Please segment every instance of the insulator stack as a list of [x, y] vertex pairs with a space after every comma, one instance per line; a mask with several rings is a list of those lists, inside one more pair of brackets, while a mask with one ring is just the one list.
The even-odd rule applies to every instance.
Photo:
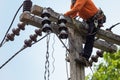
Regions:
[[42, 27], [43, 25], [42, 30], [44, 32], [51, 32], [52, 31], [51, 27], [50, 23], [51, 25], [51, 21], [49, 19], [50, 15], [46, 8], [44, 9], [43, 10], [43, 11], [41, 15], [42, 19], [43, 17], [42, 23]]
[[23, 13], [25, 11], [29, 11], [30, 13], [32, 5], [32, 1], [30, 0], [25, 0], [23, 3]]
[[42, 36], [42, 30], [41, 29], [37, 29], [36, 28], [35, 33], [36, 34], [30, 35], [30, 39], [35, 42], [37, 41], [37, 37], [40, 36]]
[[36, 34], [30, 35], [30, 39], [35, 42], [37, 41], [37, 37], [40, 36], [42, 36], [42, 29], [37, 29], [36, 28], [35, 33]]
[[18, 28], [15, 29], [14, 27], [12, 30], [13, 34], [14, 34], [18, 36], [20, 31], [20, 29]]
[[92, 56], [90, 62], [89, 60], [91, 67], [93, 62], [98, 62], [98, 58], [101, 57], [103, 57], [103, 51], [98, 51], [100, 50], [97, 51], [95, 57], [93, 54]]
[[25, 40], [24, 43], [24, 47], [31, 47], [33, 41], [36, 42], [37, 41], [37, 37], [40, 36], [42, 36], [42, 30], [40, 29], [36, 29], [35, 32], [35, 34], [28, 36], [31, 38], [29, 40]]
[[24, 30], [25, 28], [25, 23], [21, 22], [22, 23], [18, 23], [18, 28], [14, 28], [12, 29], [12, 33], [11, 34], [7, 34], [6, 38], [7, 36], [6, 41], [10, 41], [8, 40], [13, 41], [14, 41], [14, 39], [15, 35], [19, 36], [20, 32], [20, 30]]
[[68, 38], [68, 30], [66, 26], [67, 21], [63, 15], [60, 15], [58, 22], [59, 28], [58, 27], [59, 33], [59, 38], [64, 39]]
[[93, 54], [91, 58], [94, 62], [97, 62], [98, 61], [98, 57], [100, 56], [96, 55], [94, 56]]
[[19, 29], [24, 30], [25, 30], [25, 23], [21, 22], [22, 23], [18, 23], [18, 25]]
[[37, 41], [37, 35], [35, 33], [34, 35], [30, 35], [30, 39], [35, 42]]
[[25, 43], [24, 47], [31, 47], [32, 43], [32, 40], [30, 38], [29, 40], [25, 40], [24, 43]]
[[10, 41], [8, 40], [14, 41], [15, 34], [11, 33], [13, 34], [8, 34], [7, 37], [6, 41]]
[[103, 57], [103, 55], [104, 51], [99, 51], [99, 50], [96, 52], [99, 57]]
[[35, 32], [37, 35], [42, 36], [42, 30], [40, 29], [36, 29]]

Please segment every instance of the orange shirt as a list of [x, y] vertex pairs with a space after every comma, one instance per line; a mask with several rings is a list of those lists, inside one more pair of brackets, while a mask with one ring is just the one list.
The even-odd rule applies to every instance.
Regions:
[[65, 13], [64, 15], [69, 16], [73, 18], [76, 16], [80, 16], [82, 18], [86, 20], [90, 18], [95, 15], [98, 11], [97, 7], [95, 5], [92, 1], [93, 0], [76, 0], [75, 4], [73, 5], [71, 5], [71, 10]]

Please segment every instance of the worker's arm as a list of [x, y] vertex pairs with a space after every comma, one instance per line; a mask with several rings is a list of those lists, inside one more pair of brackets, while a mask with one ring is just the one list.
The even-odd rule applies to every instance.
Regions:
[[65, 16], [69, 16], [73, 18], [74, 17], [76, 16], [78, 11], [80, 11], [82, 7], [83, 7], [87, 0], [76, 0], [76, 4], [75, 2], [74, 6], [71, 6], [71, 10], [65, 13]]

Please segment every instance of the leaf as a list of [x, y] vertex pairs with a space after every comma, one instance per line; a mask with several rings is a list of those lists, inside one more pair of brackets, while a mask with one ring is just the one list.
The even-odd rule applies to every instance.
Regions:
[[[94, 71], [93, 75], [90, 75], [88, 76], [89, 78], [92, 77], [92, 80], [120, 80], [120, 50], [116, 52], [111, 54], [112, 53], [109, 53], [105, 52], [103, 56], [104, 61], [98, 64], [99, 65], [97, 65], [92, 66], [94, 67]], [[91, 79], [86, 79], [89, 80]]]

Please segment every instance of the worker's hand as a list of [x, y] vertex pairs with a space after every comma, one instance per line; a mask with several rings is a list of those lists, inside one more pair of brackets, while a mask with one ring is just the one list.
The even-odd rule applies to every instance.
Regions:
[[71, 17], [69, 16], [71, 15], [69, 11], [67, 12], [63, 15], [67, 16]]
[[70, 18], [74, 18], [78, 15], [75, 13], [67, 12], [63, 15], [65, 16], [72, 17]]

